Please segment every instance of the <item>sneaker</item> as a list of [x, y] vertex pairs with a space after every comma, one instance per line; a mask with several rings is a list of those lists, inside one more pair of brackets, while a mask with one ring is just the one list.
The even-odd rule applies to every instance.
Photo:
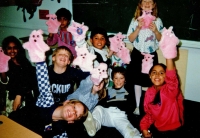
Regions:
[[140, 115], [139, 107], [135, 108], [134, 112], [133, 113], [133, 114], [138, 115]]
[[88, 115], [84, 123], [83, 123], [89, 136], [91, 136], [91, 137], [95, 135], [96, 133], [96, 129], [94, 120], [92, 115], [90, 111], [88, 111]]

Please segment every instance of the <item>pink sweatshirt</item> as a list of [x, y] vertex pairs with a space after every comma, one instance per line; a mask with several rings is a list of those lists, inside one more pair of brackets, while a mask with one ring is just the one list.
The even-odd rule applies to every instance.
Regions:
[[160, 131], [164, 131], [173, 130], [183, 125], [184, 120], [183, 119], [183, 97], [181, 92], [179, 88], [179, 83], [177, 77], [176, 70], [167, 70], [166, 73], [165, 84], [161, 87], [160, 92], [161, 104], [152, 105], [152, 101], [153, 101], [156, 94], [156, 90], [153, 86], [149, 88], [146, 92], [144, 102], [144, 109], [146, 113], [144, 117], [142, 119], [140, 123], [140, 129], [143, 130], [148, 130], [150, 126], [150, 125], [154, 123], [155, 127]]
[[58, 42], [58, 46], [65, 46], [69, 48], [74, 56], [76, 57], [75, 45], [76, 47], [75, 41], [74, 41], [71, 33], [67, 31], [63, 31], [59, 30], [57, 34], [54, 34], [52, 39], [50, 38], [47, 39], [47, 44], [51, 46], [57, 44]]

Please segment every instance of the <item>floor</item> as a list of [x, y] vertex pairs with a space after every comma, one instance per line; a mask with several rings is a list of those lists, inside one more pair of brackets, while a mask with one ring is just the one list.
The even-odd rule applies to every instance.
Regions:
[[[187, 100], [184, 100], [184, 106], [185, 110], [184, 111], [185, 123], [183, 127], [184, 138], [200, 138], [200, 104], [199, 102], [195, 102]], [[94, 137], [93, 138], [123, 138], [123, 136], [114, 128], [102, 127], [102, 129], [98, 131]], [[134, 127], [139, 128], [139, 122], [141, 118], [141, 116], [137, 116], [130, 113], [129, 116], [130, 116], [130, 120]], [[88, 136], [87, 135], [83, 134], [82, 134], [80, 132], [79, 136], [73, 138], [92, 138]]]

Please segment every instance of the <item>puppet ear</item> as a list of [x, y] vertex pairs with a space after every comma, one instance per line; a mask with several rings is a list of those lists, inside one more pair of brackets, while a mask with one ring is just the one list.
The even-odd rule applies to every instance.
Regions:
[[43, 34], [43, 31], [40, 29], [37, 31], [41, 34]]

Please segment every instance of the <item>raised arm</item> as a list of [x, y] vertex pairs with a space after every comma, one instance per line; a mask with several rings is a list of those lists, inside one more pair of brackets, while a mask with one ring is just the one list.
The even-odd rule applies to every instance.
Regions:
[[175, 68], [175, 64], [173, 59], [166, 59], [166, 62], [167, 70], [173, 70]]

